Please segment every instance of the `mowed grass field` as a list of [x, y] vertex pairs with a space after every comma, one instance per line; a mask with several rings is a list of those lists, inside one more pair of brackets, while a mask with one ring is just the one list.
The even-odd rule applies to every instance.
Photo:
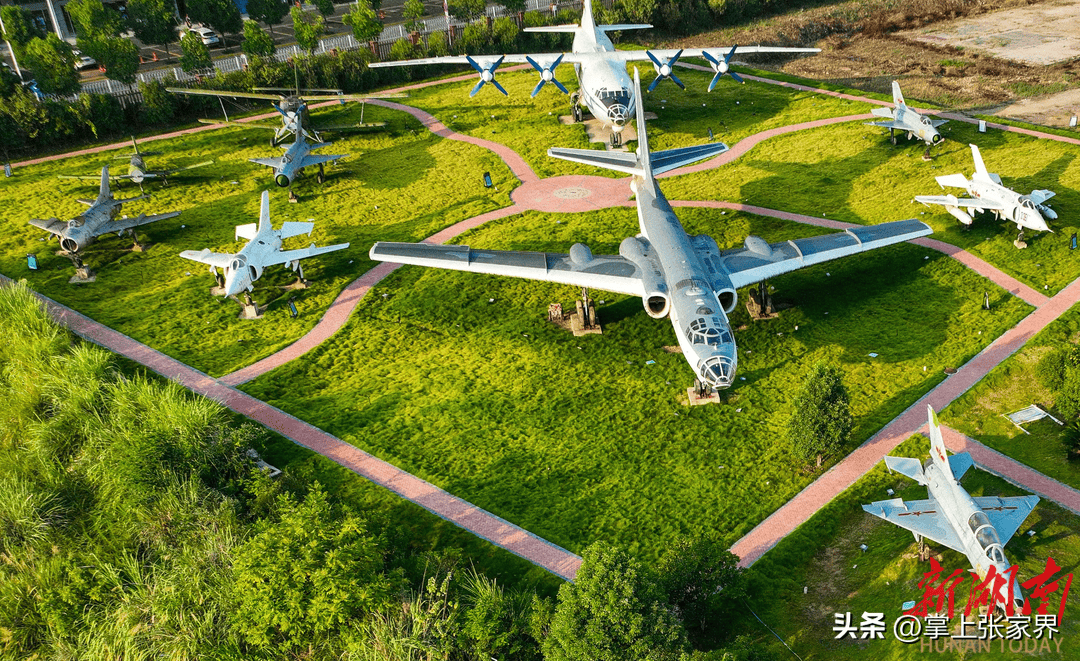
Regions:
[[[863, 440], [943, 378], [943, 368], [959, 366], [1031, 309], [939, 253], [904, 244], [773, 280], [777, 302], [793, 304], [776, 319], [751, 323], [741, 306], [732, 316], [740, 349], [740, 377], [722, 406], [687, 408], [679, 403], [694, 376], [681, 355], [664, 352], [677, 341], [668, 321], [648, 318], [640, 300], [594, 291], [605, 334], [576, 338], [545, 321], [548, 302], [571, 304], [578, 292], [569, 287], [405, 266], [369, 294], [337, 338], [288, 365], [243, 386], [244, 390], [562, 546], [578, 551], [599, 538], [620, 544], [644, 559], [655, 559], [677, 535], [713, 532], [732, 542], [816, 477], [791, 462], [783, 438], [793, 396], [813, 364], [824, 359], [843, 368], [858, 426], [852, 446]], [[597, 253], [614, 253], [622, 237], [636, 232], [636, 211], [624, 208], [586, 215], [524, 214], [486, 225], [461, 239], [474, 247], [557, 251], [583, 240]], [[691, 233], [709, 232], [724, 247], [738, 244], [750, 232], [772, 241], [821, 233], [817, 228], [748, 215], [705, 210], [679, 210]], [[990, 289], [993, 311], [980, 311], [983, 292]]]
[[1074, 307], [1034, 337], [1015, 354], [992, 371], [972, 389], [954, 402], [942, 412], [941, 418], [943, 422], [993, 448], [1051, 477], [1076, 488], [1080, 488], [1080, 465], [1068, 459], [1065, 443], [1067, 429], [1048, 418], [1024, 426], [1027, 434], [1003, 416], [1036, 403], [1059, 420], [1066, 421], [1066, 417], [1054, 408], [1054, 394], [1039, 382], [1035, 374], [1035, 368], [1040, 358], [1057, 348], [1070, 346], [1080, 341], [1080, 308]]
[[[940, 656], [916, 644], [897, 642], [891, 630], [904, 602], [921, 600], [925, 592], [918, 585], [931, 563], [918, 560], [918, 547], [911, 533], [862, 511], [861, 504], [897, 497], [913, 501], [927, 498], [927, 489], [902, 476], [888, 473], [882, 462], [787, 538], [747, 571], [752, 588], [746, 602], [805, 660], [862, 660], [868, 658], [896, 661]], [[1060, 580], [1058, 591], [1049, 596], [1048, 613], [1056, 613], [1068, 573], [1073, 575], [1080, 560], [1080, 516], [1045, 500], [1041, 500], [1004, 549], [1007, 558], [1018, 567], [1018, 581], [1023, 582], [1043, 572], [1049, 557], [1062, 569], [1054, 577]], [[836, 640], [833, 628], [835, 614], [850, 612], [857, 627], [863, 612], [884, 613], [887, 627], [884, 640]], [[1071, 588], [1060, 628], [1042, 658], [1076, 659], [1080, 621], [1074, 616], [1078, 606], [1075, 589]], [[1029, 492], [973, 467], [961, 482], [972, 496], [1022, 496]], [[970, 570], [967, 557], [938, 544], [927, 543], [947, 575], [957, 569]], [[989, 653], [941, 653], [941, 658], [994, 659], [1018, 657], [995, 639]], [[739, 616], [746, 629], [774, 647], [778, 656], [789, 653], [747, 612]], [[928, 440], [914, 436], [891, 454], [927, 459]], [[955, 633], [972, 585], [970, 574], [955, 590], [956, 612], [949, 629]]]
[[[310, 329], [343, 287], [372, 266], [366, 250], [377, 239], [418, 240], [454, 223], [509, 204], [509, 192], [518, 183], [506, 166], [490, 152], [472, 145], [436, 137], [405, 113], [367, 106], [364, 121], [387, 121], [385, 129], [343, 136], [318, 153], [350, 155], [327, 169], [328, 181], [319, 187], [312, 172], [293, 184], [301, 202], [289, 204], [286, 191], [271, 182], [271, 169], [250, 163], [246, 159], [280, 155], [283, 151], [269, 147], [270, 131], [226, 128], [146, 144], [141, 148], [165, 153], [147, 158], [150, 167], [181, 166], [212, 159], [216, 164], [174, 176], [166, 188], [157, 183], [144, 184], [152, 199], [125, 205], [122, 213], [131, 215], [179, 210], [182, 215], [142, 227], [139, 236], [151, 244], [145, 253], [130, 253], [131, 239], [106, 234], [85, 251], [85, 262], [98, 274], [96, 283], [68, 285], [74, 270], [68, 258], [55, 255], [59, 245], [42, 230], [28, 224], [29, 218], [70, 218], [86, 209], [75, 198], [96, 198], [98, 182], [58, 180], [56, 174], [95, 175], [107, 164], [112, 172], [127, 173], [127, 160], [112, 157], [129, 149], [15, 169], [15, 177], [0, 180], [0, 194], [6, 202], [0, 209], [0, 272], [15, 278], [25, 277], [34, 289], [171, 356], [215, 376], [238, 369], [293, 342]], [[245, 243], [234, 239], [235, 225], [257, 222], [261, 190], [270, 190], [272, 222], [315, 220], [314, 234], [289, 240], [286, 248], [350, 242], [351, 248], [302, 262], [311, 289], [286, 294], [279, 288], [296, 277], [283, 267], [270, 267], [256, 284], [254, 299], [270, 307], [262, 321], [239, 321], [237, 303], [208, 294], [214, 282], [205, 265], [179, 258], [181, 250], [209, 248], [219, 252], [238, 251]], [[359, 121], [360, 107], [354, 104], [313, 111], [316, 125]], [[138, 187], [129, 183], [113, 186], [116, 197], [138, 196]], [[291, 320], [285, 302], [292, 295], [301, 316]], [[40, 271], [28, 272], [26, 254], [36, 253]], [[483, 188], [482, 172], [489, 171], [498, 190]]]
[[[933, 162], [922, 162], [923, 144], [901, 138], [897, 146], [892, 146], [885, 131], [855, 121], [783, 135], [765, 141], [734, 162], [710, 171], [673, 178], [663, 186], [669, 199], [708, 199], [733, 201], [860, 224], [871, 224], [915, 217], [935, 228], [934, 238], [961, 247], [1042, 292], [1052, 295], [1080, 275], [1080, 254], [1070, 250], [1070, 235], [1080, 229], [1080, 146], [994, 130], [979, 135], [975, 126], [954, 121], [943, 126], [946, 141], [934, 150]], [[1054, 233], [1026, 232], [1027, 250], [1018, 250], [1012, 245], [1017, 233], [1014, 223], [996, 221], [989, 213], [980, 214], [968, 230], [940, 206], [927, 207], [912, 201], [916, 195], [965, 194], [961, 189], [941, 190], [934, 177], [959, 172], [969, 177], [974, 170], [969, 143], [978, 144], [988, 170], [1001, 175], [1003, 184], [1025, 194], [1035, 189], [1050, 189], [1058, 194], [1049, 202], [1059, 217], [1048, 222]]]

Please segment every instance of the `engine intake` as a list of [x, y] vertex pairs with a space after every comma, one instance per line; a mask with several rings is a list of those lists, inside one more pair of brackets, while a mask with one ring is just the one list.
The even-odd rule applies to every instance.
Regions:
[[661, 269], [649, 253], [651, 246], [647, 240], [635, 237], [627, 237], [620, 245], [619, 253], [622, 257], [634, 263], [640, 272], [644, 291], [643, 300], [644, 308], [650, 317], [658, 319], [666, 317], [670, 310], [670, 298], [667, 284]]

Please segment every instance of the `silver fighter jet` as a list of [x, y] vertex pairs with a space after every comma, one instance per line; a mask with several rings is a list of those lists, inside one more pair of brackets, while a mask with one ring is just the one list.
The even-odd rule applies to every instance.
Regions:
[[225, 296], [234, 297], [241, 293], [253, 291], [253, 282], [258, 279], [267, 266], [284, 264], [304, 277], [298, 260], [347, 248], [349, 243], [318, 247], [312, 244], [307, 248], [291, 250], [282, 250], [284, 240], [295, 236], [312, 233], [314, 224], [310, 222], [284, 222], [279, 230], [273, 229], [269, 213], [269, 194], [266, 190], [262, 194], [259, 222], [236, 227], [235, 237], [247, 239], [248, 243], [237, 253], [215, 253], [206, 248], [200, 251], [188, 250], [180, 253], [181, 257], [209, 265], [212, 273], [217, 274], [216, 268], [222, 268], [225, 274], [223, 287]]
[[894, 131], [907, 132], [908, 140], [918, 138], [924, 141], [926, 148], [923, 158], [928, 161], [930, 154], [930, 147], [940, 143], [944, 139], [936, 129], [949, 120], [934, 120], [911, 109], [905, 103], [898, 82], [893, 81], [892, 86], [894, 108], [872, 108], [871, 113], [876, 116], [886, 118], [886, 121], [866, 122], [870, 125], [889, 129], [891, 140], [895, 146], [897, 140]]
[[[747, 237], [744, 247], [722, 251], [710, 236], [688, 236], [656, 183], [655, 175], [725, 152], [727, 145], [716, 143], [649, 153], [643, 113], [637, 112], [639, 142], [636, 154], [573, 149], [550, 149], [549, 156], [632, 174], [631, 187], [636, 196], [641, 235], [622, 240], [618, 256], [597, 256], [585, 244], [574, 244], [566, 254], [473, 250], [466, 246], [376, 242], [369, 255], [376, 260], [518, 277], [601, 289], [641, 297], [648, 315], [658, 319], [669, 316], [685, 358], [703, 383], [718, 389], [731, 386], [737, 365], [736, 345], [727, 316], [736, 306], [738, 288], [810, 265], [930, 234], [931, 228], [913, 219], [854, 229], [834, 234], [772, 244], [756, 236]], [[640, 93], [640, 82], [635, 69], [634, 88]]]
[[581, 24], [524, 28], [526, 32], [573, 33], [574, 37], [571, 53], [508, 54], [497, 57], [449, 56], [401, 61], [370, 63], [371, 68], [431, 64], [468, 64], [479, 73], [479, 81], [469, 95], [476, 95], [485, 84], [490, 83], [503, 94], [508, 94], [495, 79], [496, 69], [504, 63], [529, 63], [541, 77], [531, 95], [535, 97], [548, 81], [565, 94], [570, 93], [555, 77], [555, 69], [563, 62], [572, 63], [579, 82], [579, 91], [571, 95], [572, 111], [575, 121], [582, 120], [580, 105], [585, 106], [593, 116], [611, 129], [613, 146], [620, 146], [622, 129], [632, 122], [636, 105], [630, 79], [626, 70], [626, 63], [640, 61], [652, 63], [657, 75], [648, 88], [649, 93], [666, 77], [683, 89], [683, 84], [672, 71], [681, 57], [699, 57], [708, 61], [715, 74], [707, 90], [712, 91], [719, 78], [726, 74], [739, 82], [744, 81], [728, 67], [732, 57], [737, 54], [785, 52], [798, 53], [817, 53], [821, 49], [750, 46], [734, 46], [729, 50], [725, 48], [699, 49], [615, 50], [607, 32], [652, 28], [647, 24], [595, 25], [591, 0], [584, 0]]
[[[925, 205], [936, 204], [945, 206], [946, 210], [965, 225], [971, 225], [976, 211], [992, 211], [997, 218], [1011, 221], [1016, 224], [1019, 233], [1015, 245], [1022, 247], [1024, 229], [1053, 232], [1048, 226], [1044, 218], [1057, 219], [1057, 214], [1044, 203], [1056, 194], [1048, 190], [1034, 190], [1028, 195], [1022, 195], [1002, 185], [1001, 179], [997, 174], [988, 172], [984, 164], [978, 146], [970, 144], [975, 170], [970, 180], [961, 174], [939, 176], [935, 179], [943, 189], [947, 186], [965, 189], [972, 198], [958, 198], [954, 195], [934, 196], [916, 196], [913, 200]], [[961, 208], [966, 208], [966, 214]]]
[[[211, 160], [179, 168], [167, 169], [152, 169], [148, 168], [144, 159], [148, 156], [160, 155], [164, 152], [141, 152], [133, 135], [131, 139], [134, 151], [129, 154], [120, 154], [112, 158], [124, 158], [129, 160], [128, 174], [124, 175], [112, 175], [112, 179], [127, 179], [139, 185], [141, 192], [143, 188], [142, 183], [147, 179], [160, 178], [164, 184], [168, 184], [168, 177], [176, 173], [210, 165], [215, 162]], [[64, 175], [57, 175], [61, 179], [90, 180], [97, 180], [98, 176]]]
[[326, 142], [310, 143], [307, 138], [307, 133], [302, 129], [302, 116], [298, 114], [295, 120], [296, 132], [294, 136], [294, 142], [283, 148], [285, 152], [281, 157], [248, 159], [250, 162], [271, 167], [274, 171], [274, 181], [278, 186], [289, 189], [289, 195], [291, 199], [296, 199], [291, 187], [294, 180], [300, 175], [303, 168], [318, 165], [319, 169], [317, 180], [320, 184], [325, 181], [324, 163], [346, 157], [349, 154], [339, 155], [321, 155], [311, 154], [313, 150], [329, 146], [333, 143]]
[[122, 235], [126, 230], [135, 241], [136, 247], [140, 247], [135, 231], [136, 227], [160, 220], [176, 217], [181, 212], [172, 212], [154, 215], [141, 214], [135, 217], [119, 216], [124, 203], [147, 199], [149, 195], [123, 199], [115, 199], [110, 190], [108, 167], [103, 167], [101, 172], [99, 194], [95, 200], [81, 199], [77, 200], [89, 207], [84, 213], [66, 222], [53, 217], [47, 220], [35, 219], [29, 220], [30, 224], [50, 232], [58, 237], [61, 247], [78, 267], [82, 268], [80, 256], [81, 252], [99, 236], [113, 232]]
[[[884, 460], [889, 469], [900, 473], [927, 487], [929, 499], [919, 501], [904, 501], [898, 498], [862, 505], [865, 511], [908, 530], [920, 541], [925, 538], [964, 554], [979, 577], [984, 580], [991, 566], [995, 567], [997, 573], [1002, 576], [1011, 566], [1003, 551], [1003, 546], [1015, 533], [1040, 499], [1036, 496], [1008, 497], [972, 497], [958, 482], [973, 464], [970, 454], [964, 453], [947, 456], [937, 416], [929, 405], [930, 459], [924, 466], [918, 459], [886, 456]], [[1007, 580], [1000, 591], [1001, 603], [1022, 607], [1024, 602], [1017, 580], [1013, 583], [1011, 595]]]

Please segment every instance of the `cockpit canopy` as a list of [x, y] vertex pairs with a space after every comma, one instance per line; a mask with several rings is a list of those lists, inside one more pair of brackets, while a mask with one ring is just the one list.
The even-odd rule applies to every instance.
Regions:
[[987, 555], [989, 559], [995, 562], [1004, 562], [1004, 556], [1000, 537], [984, 512], [976, 511], [969, 519], [968, 524], [973, 533], [975, 533], [976, 539]]
[[[686, 337], [691, 344], [717, 346], [734, 342], [729, 330], [721, 325], [715, 317], [700, 317], [690, 322], [686, 330]], [[703, 309], [709, 308], [699, 308], [699, 313]]]
[[246, 264], [246, 256], [242, 254], [237, 254], [232, 261], [230, 265], [230, 269], [234, 271], [238, 271], [242, 269]]
[[1035, 210], [1035, 204], [1030, 198], [1025, 196], [1021, 198], [1021, 206], [1027, 209]]
[[925, 116], [921, 116], [920, 121], [924, 126], [931, 127], [933, 126], [932, 122], [930, 118]]

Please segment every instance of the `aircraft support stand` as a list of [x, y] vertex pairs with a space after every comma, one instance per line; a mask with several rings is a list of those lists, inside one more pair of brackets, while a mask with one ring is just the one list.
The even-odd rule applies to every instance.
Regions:
[[224, 279], [215, 266], [210, 266], [209, 268], [210, 272], [215, 276], [216, 286], [211, 288], [209, 293], [213, 296], [224, 296], [226, 293]]
[[242, 310], [238, 318], [242, 320], [253, 320], [262, 318], [264, 310], [260, 309], [257, 303], [251, 298], [250, 293], [246, 292], [244, 294], [244, 301], [241, 302]]
[[894, 130], [895, 129], [891, 128], [889, 129], [891, 142], [894, 146], [895, 145], [897, 144], [897, 140], [895, 136]]
[[695, 379], [694, 386], [687, 388], [687, 405], [692, 406], [711, 404], [719, 404], [721, 401], [719, 392], [707, 383], [704, 382], [699, 379]]
[[296, 281], [281, 288], [287, 290], [296, 290], [307, 289], [309, 286], [309, 282], [304, 277], [301, 263], [297, 259], [295, 269], [297, 272], [298, 276]]
[[1028, 244], [1024, 240], [1024, 232], [1022, 228], [1018, 234], [1017, 238], [1014, 242], [1014, 246], [1019, 249], [1024, 249], [1028, 247]]
[[927, 161], [931, 161], [932, 159], [930, 152], [931, 146], [927, 145], [921, 160]]
[[65, 253], [71, 260], [75, 268], [76, 274], [69, 279], [69, 284], [85, 284], [94, 282], [96, 279], [96, 274], [85, 265], [78, 254], [71, 253]]

